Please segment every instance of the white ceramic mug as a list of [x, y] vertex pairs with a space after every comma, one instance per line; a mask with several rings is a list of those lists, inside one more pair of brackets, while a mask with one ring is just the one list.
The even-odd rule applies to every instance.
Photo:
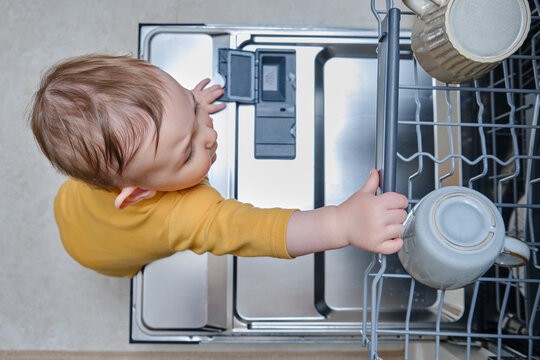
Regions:
[[404, 244], [398, 255], [405, 270], [417, 281], [436, 289], [457, 289], [473, 282], [484, 274], [494, 263], [500, 266], [512, 267], [525, 265], [528, 261], [530, 250], [525, 243], [517, 239], [505, 236], [505, 226], [501, 215], [493, 203], [486, 197], [475, 190], [458, 186], [449, 186], [432, 191], [419, 202], [408, 215], [403, 236]]
[[402, 0], [405, 4], [418, 15], [413, 25], [411, 38], [413, 51], [418, 61], [425, 71], [438, 80], [449, 83], [462, 83], [484, 75], [513, 53], [520, 47], [527, 36], [530, 25], [530, 11], [527, 0]]

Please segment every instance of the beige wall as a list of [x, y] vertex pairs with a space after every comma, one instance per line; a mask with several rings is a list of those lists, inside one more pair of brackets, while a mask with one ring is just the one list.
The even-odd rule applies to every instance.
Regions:
[[[138, 23], [201, 23], [278, 24], [339, 26], [374, 26], [369, 0], [199, 0], [0, 0], [0, 181], [2, 196], [0, 207], [0, 350], [76, 350], [137, 351], [141, 350], [210, 351], [233, 349], [226, 346], [129, 345], [129, 280], [104, 277], [77, 265], [62, 248], [53, 218], [52, 203], [56, 190], [63, 180], [50, 166], [39, 152], [26, 123], [26, 110], [43, 69], [63, 58], [86, 53], [137, 54]], [[327, 346], [310, 346], [310, 350], [333, 349]], [[273, 346], [260, 346], [256, 349], [273, 350]], [[285, 347], [279, 349], [305, 349], [297, 346]], [[241, 346], [234, 349], [250, 349]]]

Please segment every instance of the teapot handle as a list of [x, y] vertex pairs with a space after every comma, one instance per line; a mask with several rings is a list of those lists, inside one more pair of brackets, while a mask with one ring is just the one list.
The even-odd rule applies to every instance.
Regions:
[[430, 5], [435, 4], [439, 6], [443, 5], [446, 1], [447, 0], [402, 0], [404, 4], [408, 7], [419, 16], [422, 17], [425, 13], [427, 9]]
[[500, 255], [496, 258], [495, 263], [496, 265], [504, 267], [517, 267], [526, 265], [530, 257], [530, 250], [527, 244], [522, 241], [515, 238], [509, 236], [505, 236], [503, 249]]

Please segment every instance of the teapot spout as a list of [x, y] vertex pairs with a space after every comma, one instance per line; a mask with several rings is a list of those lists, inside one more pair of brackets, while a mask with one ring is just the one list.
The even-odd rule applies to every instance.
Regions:
[[445, 1], [443, 0], [402, 0], [404, 4], [408, 7], [419, 16], [422, 17], [426, 12], [429, 6], [432, 5], [437, 4], [435, 5], [440, 5]]

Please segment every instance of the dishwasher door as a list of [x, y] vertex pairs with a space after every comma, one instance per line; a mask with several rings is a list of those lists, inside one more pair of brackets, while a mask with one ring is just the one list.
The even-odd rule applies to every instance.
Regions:
[[[257, 103], [257, 95], [229, 103], [226, 109], [214, 116], [214, 125], [218, 134], [218, 158], [209, 175], [211, 183], [226, 197], [233, 197], [260, 207], [283, 207], [307, 209], [340, 203], [361, 187], [376, 163], [377, 155], [379, 36], [376, 30], [328, 28], [239, 27], [215, 25], [150, 25], [140, 27], [140, 56], [168, 72], [185, 87], [192, 88], [201, 79], [207, 77], [226, 86], [237, 80], [228, 78], [233, 71], [224, 73], [224, 53], [245, 56], [246, 67], [258, 54], [294, 56], [294, 63], [285, 74], [287, 83], [294, 86], [294, 96], [287, 97], [284, 114], [294, 140], [294, 155], [271, 158], [258, 156], [257, 123], [268, 120], [269, 109]], [[395, 276], [385, 280], [381, 299], [374, 307], [368, 300], [374, 283], [372, 254], [352, 247], [285, 260], [269, 258], [243, 258], [183, 253], [147, 265], [132, 281], [132, 313], [131, 342], [343, 342], [357, 343], [363, 341], [376, 310], [378, 326], [391, 329], [402, 323], [412, 314], [411, 328], [422, 328], [437, 321], [439, 311], [443, 313], [442, 323], [445, 328], [463, 328], [466, 320], [464, 290], [442, 297], [441, 292], [417, 284], [414, 298], [410, 299], [408, 277], [395, 256], [388, 258], [388, 268]], [[424, 72], [415, 72], [409, 41], [400, 45], [400, 82], [431, 86], [431, 79]], [[398, 150], [405, 153], [416, 146], [417, 130], [404, 127], [398, 130]], [[428, 164], [415, 185], [415, 195], [422, 196], [435, 178], [436, 166]], [[413, 163], [402, 163], [397, 166], [397, 191], [407, 194], [408, 188], [407, 175], [416, 169]], [[411, 120], [415, 118], [414, 98], [408, 92], [400, 95], [400, 117]], [[260, 74], [256, 88], [276, 89], [279, 83], [270, 77], [279, 72], [271, 68], [266, 74], [260, 69], [248, 72]], [[421, 114], [432, 117], [436, 109], [432, 91], [423, 91], [417, 95], [423, 105]], [[426, 150], [432, 152], [437, 148], [429, 128], [419, 130], [428, 140], [423, 143]], [[274, 67], [280, 61], [272, 58], [268, 63]], [[261, 139], [276, 139], [266, 134]]]
[[[539, 10], [536, 1], [530, 1], [533, 18], [530, 34], [521, 50], [483, 78], [458, 86], [443, 84], [431, 79], [416, 63], [410, 49], [410, 33], [398, 23], [415, 15], [393, 8], [394, 1], [371, 1], [371, 7], [379, 22], [378, 29], [367, 31], [358, 29], [197, 25], [149, 25], [140, 27], [140, 57], [158, 65], [190, 89], [204, 76], [226, 85], [219, 73], [219, 49], [294, 51], [296, 98], [294, 117], [295, 155], [284, 159], [257, 159], [255, 155], [257, 110], [255, 103], [232, 103], [213, 118], [219, 137], [218, 160], [209, 172], [211, 182], [224, 197], [233, 197], [262, 206], [280, 206], [307, 209], [340, 202], [361, 186], [374, 164], [383, 170], [383, 188], [406, 194], [412, 208], [429, 190], [449, 185], [467, 186], [483, 193], [501, 210], [509, 235], [523, 240], [531, 250], [531, 259], [526, 268], [509, 269], [494, 267], [472, 285], [455, 291], [438, 291], [421, 286], [405, 273], [395, 256], [380, 256], [349, 248], [300, 257], [291, 261], [266, 258], [250, 259], [181, 253], [146, 266], [132, 281], [131, 342], [248, 343], [360, 343], [369, 349], [370, 359], [378, 359], [383, 342], [399, 343], [405, 358], [451, 359], [532, 358], [539, 356], [540, 332], [540, 270], [538, 243], [540, 216], [540, 146], [537, 134], [540, 109], [540, 83], [538, 73]], [[396, 22], [391, 28], [384, 20], [391, 16]]]

